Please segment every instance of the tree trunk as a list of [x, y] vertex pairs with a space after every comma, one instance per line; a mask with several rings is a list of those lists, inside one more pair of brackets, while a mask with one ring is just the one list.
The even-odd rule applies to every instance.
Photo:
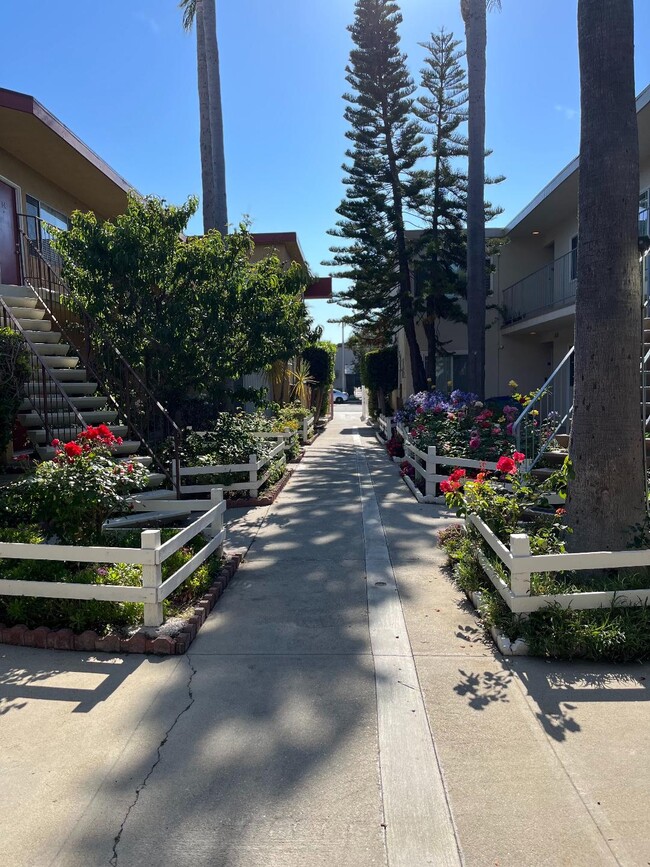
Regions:
[[195, 24], [197, 44], [197, 67], [200, 122], [200, 145], [202, 184], [202, 205], [204, 232], [215, 227], [216, 221], [213, 160], [212, 155], [212, 141], [211, 137], [208, 76], [204, 30], [203, 0], [197, 0]]
[[568, 486], [567, 520], [573, 531], [567, 543], [572, 551], [624, 549], [631, 538], [631, 528], [645, 517], [644, 443], [640, 404], [640, 357], [642, 342], [642, 308], [638, 258], [639, 151], [634, 78], [634, 37], [633, 0], [579, 0], [578, 12], [581, 94], [581, 137], [579, 191], [578, 283], [576, 300], [574, 413], [570, 455], [575, 476]]
[[224, 141], [219, 56], [216, 22], [216, 7], [215, 0], [202, 0], [203, 14], [203, 27], [205, 43], [205, 58], [207, 69], [207, 78], [210, 132], [212, 151], [212, 173], [214, 196], [214, 223], [208, 228], [215, 228], [223, 235], [227, 234], [228, 228]]
[[471, 0], [466, 4], [467, 16], [465, 20], [467, 51], [468, 79], [468, 179], [467, 202], [467, 299], [468, 321], [468, 372], [469, 390], [484, 398], [485, 378], [486, 282], [485, 277], [485, 212], [484, 207], [485, 109], [486, 53], [486, 0]]
[[424, 327], [427, 344], [427, 351], [426, 374], [429, 387], [435, 389], [437, 377], [436, 371], [437, 361], [437, 341], [435, 307], [435, 298], [431, 295], [426, 298], [426, 314], [424, 320]]

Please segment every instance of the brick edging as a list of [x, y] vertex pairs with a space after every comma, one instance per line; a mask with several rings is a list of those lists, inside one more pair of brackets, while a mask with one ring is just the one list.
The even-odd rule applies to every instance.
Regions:
[[78, 634], [67, 628], [55, 630], [45, 626], [29, 629], [26, 625], [20, 624], [9, 627], [0, 624], [0, 644], [56, 650], [97, 651], [116, 653], [131, 653], [165, 655], [178, 655], [186, 652], [212, 609], [235, 573], [244, 557], [244, 552], [235, 552], [229, 556], [217, 578], [206, 592], [194, 605], [194, 614], [188, 618], [175, 636], [160, 635], [152, 638], [140, 631], [127, 638], [115, 632], [102, 636], [92, 629]]

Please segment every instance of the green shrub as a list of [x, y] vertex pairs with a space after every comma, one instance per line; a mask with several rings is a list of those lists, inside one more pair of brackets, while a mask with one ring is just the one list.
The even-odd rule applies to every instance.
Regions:
[[398, 364], [397, 345], [386, 347], [387, 348], [368, 351], [362, 358], [360, 366], [360, 371], [362, 383], [370, 391], [370, 407], [383, 413], [387, 411], [389, 394], [398, 387]]
[[316, 423], [326, 411], [329, 405], [330, 392], [334, 382], [336, 351], [336, 345], [328, 341], [321, 341], [302, 350], [302, 357], [309, 365], [310, 376], [316, 383], [312, 390], [312, 406]]
[[0, 465], [4, 463], [4, 458], [7, 448], [12, 441], [13, 428], [21, 401], [25, 383], [29, 379], [30, 369], [28, 350], [22, 337], [8, 328], [0, 328]]

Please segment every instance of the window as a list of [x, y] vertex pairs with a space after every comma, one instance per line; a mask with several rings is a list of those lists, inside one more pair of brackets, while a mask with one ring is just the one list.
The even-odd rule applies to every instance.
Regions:
[[574, 235], [571, 240], [571, 250], [570, 273], [570, 279], [573, 281], [577, 279], [577, 263], [578, 235]]
[[466, 391], [468, 383], [468, 358], [467, 354], [457, 354], [455, 355], [444, 356], [436, 358], [436, 388], [441, 391], [446, 393], [456, 389]]
[[36, 243], [44, 257], [52, 264], [60, 263], [59, 255], [51, 247], [51, 235], [49, 231], [50, 226], [66, 230], [69, 226], [68, 218], [62, 213], [50, 207], [31, 196], [26, 195], [27, 223], [27, 233], [29, 238]]

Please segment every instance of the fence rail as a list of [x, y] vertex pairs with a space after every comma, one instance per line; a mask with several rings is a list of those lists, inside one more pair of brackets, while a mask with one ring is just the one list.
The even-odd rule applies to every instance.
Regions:
[[249, 480], [224, 484], [222, 489], [232, 491], [248, 491], [250, 497], [255, 497], [263, 485], [269, 478], [271, 461], [277, 458], [282, 462], [286, 464], [285, 443], [281, 440], [270, 452], [266, 457], [259, 459], [256, 454], [251, 454], [247, 464], [211, 465], [184, 467], [179, 470], [182, 494], [207, 493], [215, 486], [211, 484], [204, 485], [193, 483], [184, 483], [184, 479], [206, 475], [226, 475], [249, 473]]
[[[0, 543], [0, 559], [14, 559], [112, 564], [120, 563], [139, 564], [143, 567], [142, 586], [88, 584], [0, 579], [0, 595], [144, 603], [144, 626], [160, 626], [163, 622], [162, 602], [196, 570], [210, 555], [223, 546], [227, 534], [222, 520], [226, 507], [222, 489], [212, 487], [211, 492], [211, 508], [167, 542], [161, 543], [161, 530], [142, 530], [140, 548], [124, 548], [108, 546], [81, 546], [17, 543]], [[211, 538], [188, 562], [163, 582], [162, 577], [162, 564], [178, 550], [201, 533], [207, 531]]]
[[392, 417], [385, 416], [381, 413], [377, 418], [377, 424], [385, 440], [387, 441], [391, 439], [393, 435], [394, 423]]
[[587, 591], [558, 594], [534, 594], [531, 588], [531, 575], [551, 571], [555, 572], [595, 570], [622, 568], [641, 568], [650, 566], [650, 550], [609, 552], [611, 551], [564, 554], [531, 555], [530, 540], [526, 534], [511, 534], [509, 548], [503, 544], [484, 521], [476, 515], [468, 515], [466, 523], [476, 529], [494, 552], [510, 575], [510, 582], [504, 581], [483, 552], [479, 552], [479, 560], [484, 571], [513, 613], [525, 614], [552, 606], [558, 606], [564, 609], [589, 610], [617, 605], [626, 606], [644, 606], [650, 603], [650, 589], [606, 591]]

